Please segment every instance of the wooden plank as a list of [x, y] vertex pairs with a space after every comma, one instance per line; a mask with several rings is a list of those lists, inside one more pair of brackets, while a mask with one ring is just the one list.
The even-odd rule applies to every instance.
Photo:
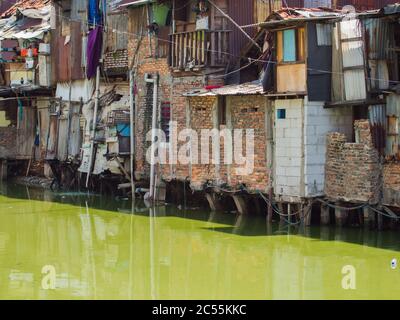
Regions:
[[[287, 65], [278, 65], [277, 72], [277, 89], [278, 93], [291, 92], [306, 92], [307, 90], [306, 83], [307, 85], [306, 76], [306, 68], [305, 64], [291, 64]], [[289, 78], [288, 75], [292, 75]]]

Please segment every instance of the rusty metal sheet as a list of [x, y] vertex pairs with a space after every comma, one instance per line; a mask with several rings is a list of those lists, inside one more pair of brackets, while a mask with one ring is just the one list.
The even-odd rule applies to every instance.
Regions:
[[22, 120], [18, 122], [17, 139], [17, 159], [31, 159], [33, 156], [33, 151], [36, 133], [37, 113], [35, 108], [28, 106], [23, 107], [23, 111]]
[[81, 145], [82, 141], [82, 135], [80, 123], [80, 104], [73, 104], [71, 107], [71, 112], [69, 116], [70, 122], [69, 128], [68, 143], [68, 153], [69, 157], [73, 158], [77, 158], [80, 154]]
[[57, 154], [58, 134], [58, 115], [56, 114], [51, 114], [49, 118], [49, 130], [47, 140], [46, 142], [47, 148], [45, 159], [48, 160], [53, 160], [57, 158]]
[[386, 112], [386, 105], [373, 105], [369, 107], [368, 114], [371, 125], [372, 135], [374, 145], [377, 150], [383, 155], [385, 150], [386, 144], [387, 121]]
[[[254, 1], [230, 0], [228, 2], [228, 14], [240, 25], [248, 25], [254, 23]], [[241, 50], [247, 43], [249, 41], [245, 35], [236, 27], [231, 23], [229, 23], [229, 29], [233, 31], [229, 34], [229, 53], [235, 57], [239, 57]], [[246, 29], [246, 32], [253, 36], [255, 36], [256, 28], [252, 29]]]

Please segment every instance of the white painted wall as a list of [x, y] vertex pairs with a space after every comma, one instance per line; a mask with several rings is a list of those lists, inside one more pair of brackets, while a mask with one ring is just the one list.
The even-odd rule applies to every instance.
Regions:
[[304, 140], [305, 166], [304, 171], [305, 197], [318, 195], [324, 193], [326, 153], [326, 137], [329, 132], [338, 132], [346, 134], [347, 138], [351, 140], [353, 129], [353, 113], [351, 107], [345, 107], [331, 108], [327, 109], [323, 107], [324, 102], [309, 102], [306, 97], [304, 101], [304, 112], [305, 116], [304, 123]]
[[[289, 196], [297, 197], [301, 195], [301, 181], [303, 174], [303, 168], [304, 164], [303, 157], [302, 139], [303, 127], [303, 99], [289, 99], [285, 100], [275, 100], [275, 177], [274, 186], [276, 195]], [[278, 119], [276, 115], [278, 109], [286, 109], [286, 119]]]
[[[275, 167], [274, 186], [276, 195], [284, 197], [285, 201], [291, 201], [290, 198], [295, 197], [306, 197], [319, 195], [324, 193], [326, 152], [326, 137], [329, 132], [338, 132], [345, 133], [350, 140], [352, 133], [352, 108], [348, 107], [325, 109], [323, 102], [309, 102], [307, 98], [303, 99], [275, 100], [275, 146], [274, 169]], [[286, 119], [277, 119], [277, 109], [286, 109]]]

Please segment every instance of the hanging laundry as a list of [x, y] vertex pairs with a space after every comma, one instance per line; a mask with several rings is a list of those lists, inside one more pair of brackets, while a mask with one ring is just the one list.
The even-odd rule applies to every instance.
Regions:
[[100, 26], [98, 26], [90, 32], [88, 36], [87, 49], [87, 78], [93, 78], [96, 74], [96, 70], [100, 62], [101, 55], [102, 51], [103, 33], [103, 28]]
[[102, 17], [100, 8], [99, 4], [99, 0], [89, 0], [88, 7], [88, 20], [89, 24], [94, 25], [101, 25], [102, 21]]

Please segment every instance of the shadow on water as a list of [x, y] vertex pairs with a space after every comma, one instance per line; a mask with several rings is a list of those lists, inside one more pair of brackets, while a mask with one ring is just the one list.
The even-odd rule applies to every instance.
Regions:
[[[283, 225], [278, 223], [268, 224], [264, 216], [240, 216], [230, 213], [211, 212], [203, 209], [184, 209], [171, 205], [167, 205], [154, 208], [152, 212], [156, 218], [172, 217], [209, 222], [224, 225], [220, 227], [208, 227], [203, 229], [212, 232], [224, 233], [239, 236], [250, 237], [280, 236], [285, 235], [300, 236], [312, 239], [316, 241], [337, 241], [396, 251], [400, 251], [400, 233], [393, 231], [386, 231], [380, 232], [363, 228], [336, 228], [332, 226], [317, 226], [307, 227]], [[0, 195], [15, 199], [52, 202], [77, 206], [88, 206], [93, 209], [123, 214], [133, 214], [139, 216], [149, 216], [151, 209], [142, 201], [138, 200], [133, 203], [131, 199], [116, 198], [83, 192], [71, 192], [59, 193], [46, 190], [9, 183], [0, 183]]]

